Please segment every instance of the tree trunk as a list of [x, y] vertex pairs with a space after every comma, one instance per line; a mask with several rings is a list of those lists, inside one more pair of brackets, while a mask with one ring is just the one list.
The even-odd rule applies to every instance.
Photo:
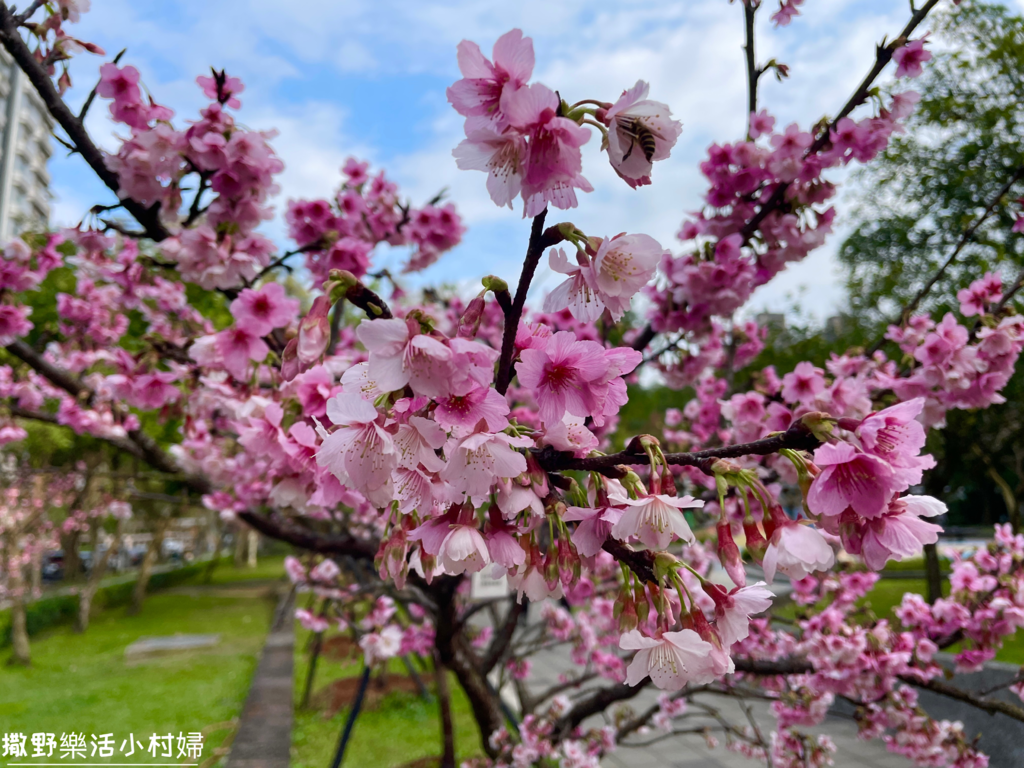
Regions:
[[234, 560], [233, 564], [236, 569], [241, 569], [244, 565], [246, 541], [247, 538], [245, 529], [241, 522], [236, 523], [235, 537]]
[[131, 615], [136, 615], [141, 612], [148, 584], [152, 574], [153, 568], [157, 561], [162, 545], [167, 525], [167, 521], [161, 521], [156, 527], [140, 568], [138, 577], [133, 589], [132, 599], [127, 612]]
[[934, 604], [938, 599], [942, 597], [942, 583], [941, 564], [936, 544], [928, 544], [924, 546], [924, 557], [926, 576], [926, 596], [929, 604]]
[[73, 581], [80, 575], [81, 567], [81, 561], [78, 551], [78, 547], [80, 536], [77, 530], [61, 536], [61, 543], [63, 554], [63, 581]]
[[435, 669], [435, 682], [437, 690], [440, 714], [442, 742], [443, 750], [439, 768], [456, 768], [455, 745], [454, 729], [450, 704], [450, 696], [447, 677], [448, 672], [439, 661], [439, 655], [435, 653], [434, 663]]
[[42, 583], [42, 568], [43, 550], [36, 545], [33, 551], [30, 563], [31, 594], [35, 597], [41, 593]]
[[212, 552], [211, 558], [205, 569], [203, 577], [203, 581], [208, 584], [211, 582], [213, 574], [219, 563], [221, 551], [223, 547], [225, 536], [225, 532], [221, 532], [215, 542]]
[[317, 664], [322, 648], [323, 632], [316, 632], [314, 638], [311, 653], [308, 671], [303, 694], [300, 705], [300, 709], [308, 709], [315, 678], [315, 673]]
[[465, 638], [457, 633], [457, 620], [454, 598], [455, 591], [462, 581], [462, 577], [441, 577], [434, 580], [431, 592], [438, 605], [435, 626], [435, 646], [442, 665], [455, 674], [469, 701], [480, 732], [482, 747], [492, 759], [497, 753], [491, 743], [490, 736], [505, 724], [496, 695], [491, 689], [483, 672], [474, 664], [475, 654]]
[[29, 666], [31, 662], [25, 603], [25, 593], [22, 567], [12, 565], [18, 559], [14, 544], [18, 537], [12, 537], [7, 554], [7, 561], [9, 569], [9, 587], [12, 599], [11, 613], [13, 654], [8, 662], [12, 665]]
[[79, 611], [75, 629], [80, 633], [85, 632], [89, 626], [92, 604], [108, 565], [113, 555], [120, 549], [124, 521], [118, 520], [116, 532], [110, 545], [102, 556], [98, 554], [100, 521], [94, 522], [92, 540], [92, 567], [86, 584], [80, 592]]
[[250, 529], [248, 533], [247, 550], [247, 564], [249, 568], [255, 568], [257, 565], [257, 558], [259, 539], [259, 535], [257, 531]]

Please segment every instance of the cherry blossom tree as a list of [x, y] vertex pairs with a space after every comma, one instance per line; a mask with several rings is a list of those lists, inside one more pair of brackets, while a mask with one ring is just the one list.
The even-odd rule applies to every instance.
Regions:
[[[833, 745], [810, 732], [837, 698], [856, 703], [859, 732], [924, 765], [984, 766], [988, 760], [958, 724], [933, 720], [917, 705], [921, 688], [1024, 721], [1022, 707], [965, 691], [946, 681], [934, 654], [955, 647], [957, 670], [977, 669], [1024, 623], [1024, 538], [1003, 527], [987, 550], [954, 564], [951, 595], [932, 604], [907, 594], [893, 621], [856, 610], [886, 561], [906, 559], [937, 540], [943, 501], [915, 492], [933, 463], [924, 446], [949, 411], [997, 404], [1024, 345], [1013, 299], [1024, 281], [986, 273], [962, 288], [960, 315], [912, 315], [889, 329], [884, 350], [836, 350], [829, 359], [758, 371], [749, 391], [736, 389], [732, 373], [755, 359], [765, 330], [738, 317], [754, 291], [820, 246], [834, 227], [835, 170], [870, 161], [886, 147], [919, 98], [903, 81], [919, 76], [931, 57], [923, 25], [939, 0], [913, 7], [904, 28], [877, 46], [874, 66], [836, 115], [809, 126], [780, 126], [758, 99], [758, 79], [770, 72], [785, 78], [786, 64], [757, 62], [753, 33], [758, 1], [739, 3], [746, 32], [749, 128], [740, 141], [713, 144], [700, 168], [708, 184], [703, 207], [683, 223], [677, 253], [619, 221], [597, 234], [549, 217], [587, 204], [581, 146], [597, 140], [620, 180], [633, 188], [655, 184], [683, 126], [646, 81], [572, 102], [556, 87], [532, 81], [535, 53], [531, 39], [515, 29], [495, 40], [490, 57], [473, 41], [457, 46], [461, 78], [447, 90], [452, 107], [465, 119], [465, 139], [452, 152], [460, 169], [483, 172], [480, 193], [532, 220], [516, 291], [500, 276], [484, 276], [476, 296], [404, 292], [392, 276], [373, 271], [376, 250], [401, 245], [411, 252], [404, 271], [423, 270], [460, 241], [464, 227], [453, 203], [408, 203], [384, 172], [351, 158], [331, 199], [287, 201], [285, 217], [294, 247], [284, 252], [262, 233], [282, 167], [269, 134], [248, 130], [237, 119], [244, 84], [220, 70], [196, 79], [209, 104], [184, 123], [143, 88], [134, 66], [110, 61], [78, 115], [64, 101], [73, 55], [104, 53], [67, 32], [88, 3], [63, 0], [18, 11], [0, 2], [0, 40], [47, 105], [66, 143], [116, 196], [75, 228], [26, 235], [5, 245], [0, 326], [4, 443], [16, 444], [27, 421], [41, 420], [93, 436], [183, 484], [213, 511], [312, 553], [288, 564], [292, 579], [325, 600], [298, 618], [317, 633], [334, 624], [353, 629], [369, 665], [407, 651], [429, 653], [456, 677], [471, 703], [489, 765], [592, 766], [617, 745], [635, 743], [647, 730], [720, 732], [729, 747], [780, 766], [827, 764]], [[665, 415], [662, 434], [632, 436], [616, 451], [618, 413], [644, 368], [691, 396]], [[520, 684], [521, 723], [507, 719], [488, 675], [521, 683], [537, 649], [565, 645], [574, 667], [554, 689], [532, 693]], [[505, 577], [515, 596], [487, 627], [466, 595], [469, 575], [484, 570]], [[775, 725], [731, 722], [707, 700], [708, 695], [769, 698]], [[105, 154], [84, 129], [83, 116], [101, 104], [129, 134]], [[526, 298], [543, 258], [565, 279], [536, 310]], [[789, 626], [765, 616], [783, 579], [790, 581], [800, 609]], [[26, 301], [70, 269], [75, 289], [56, 293], [50, 315], [30, 313]], [[277, 278], [300, 267], [316, 295], [306, 307]], [[621, 708], [650, 685], [664, 692], [653, 707], [639, 712]], [[784, 485], [800, 490], [802, 511], [791, 518], [778, 501]], [[783, 0], [770, 18], [781, 27], [800, 11], [798, 0]], [[898, 88], [886, 96], [876, 83], [891, 61]], [[377, 577], [352, 591], [353, 577], [372, 563]], [[540, 603], [541, 623], [520, 622], [529, 603]]]

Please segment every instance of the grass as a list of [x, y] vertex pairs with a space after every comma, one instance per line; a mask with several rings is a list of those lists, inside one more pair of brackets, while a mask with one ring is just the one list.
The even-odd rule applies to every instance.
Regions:
[[[342, 764], [343, 768], [391, 768], [428, 756], [439, 756], [441, 752], [440, 722], [436, 700], [424, 701], [416, 694], [396, 691], [385, 695], [375, 707], [361, 709]], [[293, 732], [291, 768], [320, 768], [331, 763], [349, 709], [347, 705], [328, 720], [325, 709], [326, 689], [331, 681], [341, 678], [356, 677], [361, 673], [361, 661], [344, 662], [321, 657], [318, 663], [311, 709], [298, 709], [304, 687], [309, 663], [308, 645], [310, 633], [297, 625], [295, 668], [295, 724]], [[478, 732], [468, 701], [455, 679], [451, 678], [449, 684], [451, 693], [457, 755], [459, 761], [482, 754]], [[404, 665], [397, 659], [390, 662], [389, 674], [405, 674]], [[431, 671], [422, 674], [429, 687], [433, 676]]]
[[[0, 731], [25, 733], [48, 732], [56, 734], [58, 744], [62, 732], [84, 733], [87, 743], [91, 734], [113, 733], [118, 746], [131, 734], [148, 745], [149, 734], [192, 732], [237, 716], [241, 711], [272, 614], [273, 602], [260, 598], [214, 596], [181, 589], [149, 596], [139, 616], [126, 616], [123, 609], [109, 609], [94, 616], [87, 632], [80, 635], [65, 626], [32, 639], [32, 667], [0, 667]], [[222, 641], [213, 648], [163, 656], [125, 663], [124, 648], [142, 636], [169, 635], [177, 633], [219, 633]], [[245, 572], [221, 565], [215, 573], [215, 583], [225, 584], [261, 570], [261, 578], [281, 573], [281, 558], [260, 569]], [[209, 734], [203, 753], [204, 758], [224, 739], [226, 731]], [[90, 762], [124, 761], [116, 750], [113, 758], [90, 757]]]
[[209, 582], [205, 581], [201, 574], [188, 583], [199, 584], [221, 585], [246, 581], [276, 580], [284, 577], [284, 555], [258, 559], [256, 568], [250, 568], [244, 565], [240, 568], [234, 568], [230, 558], [224, 558], [216, 567]]

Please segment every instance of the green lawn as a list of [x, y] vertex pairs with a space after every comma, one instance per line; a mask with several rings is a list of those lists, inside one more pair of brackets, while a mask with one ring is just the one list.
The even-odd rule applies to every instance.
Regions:
[[[414, 693], [393, 692], [386, 695], [374, 706], [360, 712], [343, 763], [343, 768], [393, 768], [423, 757], [441, 755], [440, 724], [436, 699], [426, 702]], [[332, 680], [359, 676], [362, 663], [355, 661], [346, 663], [321, 657], [318, 663], [312, 706], [307, 710], [298, 709], [307, 675], [309, 656], [307, 645], [310, 633], [296, 624], [295, 690], [296, 712], [292, 743], [292, 768], [323, 768], [331, 763], [349, 708], [345, 707], [331, 718], [326, 720], [326, 690]], [[456, 680], [451, 677], [450, 686], [456, 733], [456, 749], [460, 761], [482, 753], [478, 731], [467, 700]], [[388, 674], [405, 675], [405, 666], [398, 660], [392, 660]], [[429, 686], [433, 676], [431, 671], [422, 674]]]
[[[235, 568], [230, 557], [223, 557], [214, 570], [211, 579], [208, 583], [212, 585], [220, 585], [248, 581], [276, 580], [284, 578], [284, 555], [259, 558], [256, 567], [252, 568], [245, 566]], [[201, 574], [189, 583], [200, 584], [207, 583]]]
[[[32, 639], [32, 668], [0, 667], [0, 732], [52, 732], [59, 736], [69, 731], [84, 733], [87, 743], [91, 734], [113, 733], [118, 746], [130, 733], [148, 745], [149, 734], [189, 732], [238, 716], [245, 698], [272, 615], [273, 601], [256, 597], [209, 596], [177, 590], [148, 597], [141, 615], [129, 618], [122, 609], [112, 609], [95, 616], [87, 633], [78, 636], [67, 626]], [[222, 642], [214, 648], [125, 663], [124, 648], [141, 637], [179, 633], [220, 633]], [[217, 732], [209, 737], [203, 757], [224, 738], [226, 732]], [[118, 761], [117, 750], [113, 758], [89, 758], [95, 762]], [[128, 761], [139, 760], [139, 749]], [[224, 576], [234, 570], [224, 566]]]

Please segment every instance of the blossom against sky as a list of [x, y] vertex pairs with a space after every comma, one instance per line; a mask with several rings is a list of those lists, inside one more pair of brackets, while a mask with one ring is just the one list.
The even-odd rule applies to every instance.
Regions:
[[[246, 82], [238, 121], [254, 128], [279, 130], [273, 145], [285, 164], [277, 219], [267, 225], [267, 234], [284, 245], [283, 204], [285, 199], [326, 197], [338, 184], [344, 158], [354, 154], [388, 170], [414, 202], [422, 203], [444, 188], [470, 226], [462, 244], [426, 272], [423, 280], [457, 282], [490, 272], [515, 279], [529, 230], [520, 213], [494, 207], [485, 190], [483, 174], [459, 172], [450, 152], [462, 137], [462, 120], [447, 102], [444, 89], [459, 77], [454, 50], [461, 38], [476, 40], [487, 53], [497, 36], [516, 26], [534, 38], [537, 61], [534, 77], [572, 101], [590, 97], [611, 101], [641, 78], [651, 82], [651, 98], [668, 103], [685, 129], [670, 158], [660, 163], [652, 186], [632, 190], [613, 174], [594, 137], [584, 149], [584, 170], [596, 191], [581, 195], [580, 207], [562, 216], [590, 234], [607, 237], [622, 231], [648, 233], [668, 248], [680, 249], [675, 235], [686, 211], [699, 209], [705, 186], [698, 167], [710, 143], [737, 140], [745, 129], [746, 82], [742, 50], [742, 13], [738, 4], [717, 0], [642, 1], [568, 0], [554, 4], [529, 0], [516, 4], [466, 2], [416, 3], [405, 0], [310, 1], [297, 6], [269, 0], [190, 0], [161, 4], [96, 0], [77, 30], [115, 55], [120, 40], [133, 41], [121, 62], [135, 65], [155, 100], [176, 109], [178, 122], [194, 118], [205, 100], [194, 79], [214, 65]], [[775, 58], [790, 65], [792, 77], [781, 84], [768, 74], [762, 80], [762, 104], [778, 117], [780, 126], [796, 120], [804, 128], [840, 108], [870, 66], [876, 42], [899, 31], [907, 16], [907, 6], [878, 0], [809, 0], [791, 25], [775, 30], [762, 12], [757, 39], [759, 61]], [[833, 255], [842, 230], [827, 245], [755, 295], [752, 308], [782, 310], [802, 286], [802, 309], [821, 318], [832, 313], [843, 294]], [[52, 160], [55, 224], [77, 224], [92, 203], [110, 200], [79, 158]], [[80, 103], [95, 81], [104, 58], [80, 55], [73, 62], [74, 88], [68, 100]], [[101, 143], [112, 149], [114, 128], [101, 101], [92, 107], [88, 126]], [[533, 287], [536, 301], [561, 280], [545, 268]], [[398, 254], [384, 263], [398, 266]]]

